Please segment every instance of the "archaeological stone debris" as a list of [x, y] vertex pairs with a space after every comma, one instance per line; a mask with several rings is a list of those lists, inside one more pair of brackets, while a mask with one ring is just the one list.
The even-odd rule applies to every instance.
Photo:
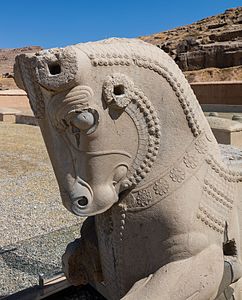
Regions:
[[114, 38], [96, 42], [85, 43], [58, 49], [43, 50], [34, 54], [24, 54], [17, 56], [15, 66], [15, 79], [18, 86], [27, 92], [31, 106], [38, 120], [58, 182], [64, 206], [73, 213], [87, 218], [81, 229], [81, 237], [69, 244], [63, 257], [63, 269], [69, 281], [75, 285], [90, 283], [109, 300], [185, 300], [242, 299], [241, 279], [242, 274], [241, 259], [242, 212], [241, 202], [242, 174], [235, 161], [232, 165], [223, 156], [206, 119], [191, 88], [172, 58], [158, 48], [139, 40]]

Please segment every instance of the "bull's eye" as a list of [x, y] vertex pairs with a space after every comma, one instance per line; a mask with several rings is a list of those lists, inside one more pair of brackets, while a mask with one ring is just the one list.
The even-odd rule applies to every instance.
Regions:
[[94, 110], [86, 110], [84, 111], [75, 113], [70, 120], [70, 124], [79, 131], [81, 132], [85, 132], [87, 134], [94, 132], [98, 124], [98, 113]]
[[81, 112], [83, 113], [76, 114], [76, 116], [72, 118], [71, 122], [72, 122], [73, 125], [83, 131], [87, 130], [93, 126], [94, 124], [94, 117], [92, 113], [88, 112]]

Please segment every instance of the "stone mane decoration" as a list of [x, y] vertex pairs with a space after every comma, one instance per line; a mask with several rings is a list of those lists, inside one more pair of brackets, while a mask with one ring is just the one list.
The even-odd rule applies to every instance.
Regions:
[[67, 277], [72, 284], [79, 285], [89, 282], [108, 299], [117, 300], [150, 299], [203, 300], [242, 299], [241, 275], [241, 205], [240, 201], [242, 174], [236, 164], [231, 165], [221, 154], [220, 150], [193, 92], [178, 67], [169, 56], [156, 47], [135, 39], [109, 39], [103, 41], [80, 44], [60, 49], [45, 50], [37, 53], [17, 56], [15, 66], [15, 80], [19, 87], [26, 90], [33, 110], [37, 118], [51, 159], [65, 208], [78, 215], [88, 217], [82, 226], [80, 238], [69, 244], [63, 258], [63, 268]]
[[[139, 143], [139, 147], [137, 153], [133, 166], [137, 166], [135, 169], [129, 170], [130, 175], [124, 183], [126, 189], [127, 188], [136, 185], [144, 178], [149, 171], [158, 153], [161, 135], [159, 125], [159, 120], [154, 108], [146, 96], [139, 89], [135, 87], [132, 81], [122, 74], [113, 74], [112, 76], [108, 76], [103, 85], [103, 95], [107, 105], [114, 105], [114, 107], [118, 109], [125, 108], [125, 110], [134, 122], [138, 131], [139, 139], [143, 143]], [[115, 88], [120, 88], [124, 89], [119, 91], [117, 95], [115, 95]]]

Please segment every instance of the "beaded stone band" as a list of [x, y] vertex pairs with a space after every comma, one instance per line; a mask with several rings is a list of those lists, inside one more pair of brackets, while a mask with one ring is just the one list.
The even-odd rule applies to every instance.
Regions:
[[127, 176], [127, 178], [123, 184], [125, 188], [135, 186], [143, 179], [144, 179], [149, 172], [157, 156], [159, 148], [161, 132], [160, 131], [159, 120], [155, 110], [151, 103], [141, 90], [135, 87], [133, 82], [124, 74], [115, 73], [111, 75], [107, 76], [103, 84], [103, 97], [108, 106], [112, 107], [115, 109], [123, 109], [130, 117], [136, 126], [139, 137], [139, 144], [136, 156]]

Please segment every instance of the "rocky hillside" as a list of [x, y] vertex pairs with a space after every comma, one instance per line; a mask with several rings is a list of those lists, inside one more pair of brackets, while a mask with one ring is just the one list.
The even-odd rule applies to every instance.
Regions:
[[16, 88], [13, 78], [13, 66], [15, 58], [15, 56], [22, 53], [31, 52], [36, 52], [41, 50], [42, 48], [38, 46], [33, 46], [29, 47], [20, 48], [12, 49], [0, 49], [0, 89]]
[[190, 81], [223, 80], [242, 80], [242, 7], [228, 9], [222, 14], [203, 19], [190, 25], [180, 27], [167, 31], [139, 38], [145, 41], [156, 45], [171, 55], [171, 56], [185, 73]]

